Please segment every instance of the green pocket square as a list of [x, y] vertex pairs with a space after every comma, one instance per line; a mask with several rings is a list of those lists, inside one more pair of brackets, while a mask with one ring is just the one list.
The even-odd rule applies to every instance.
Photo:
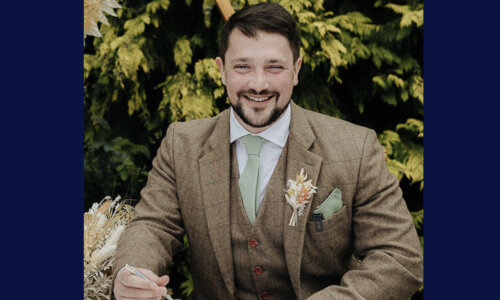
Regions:
[[315, 208], [317, 209], [314, 210], [314, 214], [322, 214], [324, 220], [328, 218], [336, 212], [343, 206], [342, 195], [341, 191], [337, 188], [327, 197], [325, 201]]

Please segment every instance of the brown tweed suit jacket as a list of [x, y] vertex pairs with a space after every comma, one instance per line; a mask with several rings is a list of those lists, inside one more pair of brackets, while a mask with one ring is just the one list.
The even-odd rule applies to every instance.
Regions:
[[[295, 178], [302, 168], [318, 189], [311, 202], [307, 205], [303, 216], [299, 217], [297, 227], [287, 226], [293, 211], [290, 206], [284, 217], [284, 249], [286, 264], [295, 295], [300, 299], [408, 299], [422, 283], [422, 252], [412, 220], [402, 196], [398, 181], [388, 170], [383, 159], [383, 148], [377, 141], [375, 131], [340, 120], [303, 109], [292, 102], [291, 119], [286, 170], [287, 178]], [[212, 118], [171, 124], [153, 162], [146, 187], [141, 191], [141, 200], [136, 207], [136, 214], [120, 238], [114, 268], [115, 272], [127, 263], [139, 267], [147, 268], [160, 275], [165, 274], [174, 254], [183, 248], [183, 234], [187, 233], [191, 249], [192, 271], [195, 289], [191, 297], [197, 299], [234, 299], [235, 290], [229, 219], [230, 177], [229, 109]], [[313, 209], [323, 202], [335, 188], [341, 189], [344, 206], [324, 222], [324, 232], [315, 232], [312, 220]], [[318, 280], [341, 277], [318, 290]], [[286, 202], [283, 190], [269, 189], [273, 194], [267, 197], [282, 198]], [[358, 265], [353, 258], [354, 252], [363, 260]]]

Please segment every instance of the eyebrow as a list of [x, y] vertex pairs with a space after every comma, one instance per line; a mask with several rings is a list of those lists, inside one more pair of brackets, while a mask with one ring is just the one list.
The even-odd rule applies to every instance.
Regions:
[[[240, 57], [231, 60], [231, 63], [246, 62], [252, 62], [253, 60], [252, 58], [246, 57]], [[269, 59], [264, 63], [268, 64], [279, 63], [284, 63], [284, 60], [277, 58], [271, 58], [273, 59]]]
[[272, 64], [275, 63], [283, 63], [285, 62], [281, 59], [271, 59], [265, 62]]

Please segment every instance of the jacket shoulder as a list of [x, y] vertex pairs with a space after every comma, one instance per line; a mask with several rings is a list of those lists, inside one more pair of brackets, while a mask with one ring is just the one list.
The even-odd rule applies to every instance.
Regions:
[[204, 143], [212, 134], [215, 128], [217, 123], [223, 116], [229, 112], [224, 111], [216, 116], [209, 118], [205, 118], [199, 119], [180, 122], [174, 122], [169, 126], [169, 130], [173, 130], [173, 134], [177, 140], [184, 141], [190, 143]]
[[[378, 147], [376, 133], [372, 130], [366, 127], [362, 126], [334, 117], [303, 109], [298, 110], [302, 113], [301, 122], [307, 122], [307, 125], [304, 124], [300, 126], [306, 126], [310, 128], [310, 134], [314, 135], [314, 143], [310, 151], [322, 156], [325, 161], [355, 161], [360, 159], [365, 151], [365, 147]], [[307, 134], [307, 129], [301, 132]]]

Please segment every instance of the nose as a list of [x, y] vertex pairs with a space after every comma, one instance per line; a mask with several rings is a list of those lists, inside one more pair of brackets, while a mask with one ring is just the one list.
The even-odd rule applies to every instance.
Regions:
[[253, 75], [248, 84], [250, 88], [251, 88], [258, 92], [258, 93], [269, 88], [269, 83], [266, 75], [264, 71], [265, 70], [261, 70], [257, 69], [253, 72]]

